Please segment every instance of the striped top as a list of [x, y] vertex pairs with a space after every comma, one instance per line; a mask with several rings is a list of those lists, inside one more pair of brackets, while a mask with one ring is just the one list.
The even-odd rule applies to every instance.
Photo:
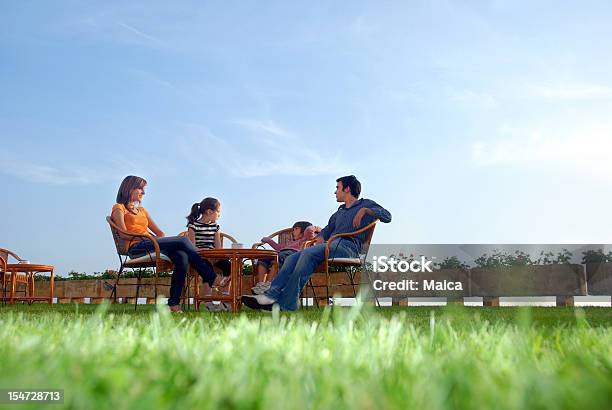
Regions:
[[218, 224], [214, 223], [209, 224], [203, 223], [199, 221], [196, 221], [187, 225], [188, 229], [193, 229], [195, 236], [195, 244], [197, 248], [204, 249], [215, 249], [215, 244], [214, 240], [215, 236], [215, 233], [219, 231], [220, 228]]

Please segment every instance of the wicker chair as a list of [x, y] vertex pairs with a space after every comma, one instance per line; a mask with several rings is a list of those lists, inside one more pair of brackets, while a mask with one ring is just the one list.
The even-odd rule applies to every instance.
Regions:
[[[6, 300], [6, 288], [7, 282], [11, 281], [11, 288], [10, 303], [17, 301], [23, 301], [30, 304], [36, 301], [46, 301], [50, 304], [53, 303], [54, 283], [54, 266], [50, 265], [37, 263], [33, 264], [28, 261], [24, 260], [11, 251], [4, 249], [0, 249], [0, 264], [3, 270], [2, 278], [3, 284], [3, 300]], [[42, 272], [50, 273], [49, 293], [48, 297], [35, 294], [35, 275]], [[21, 283], [25, 285], [23, 296], [16, 297], [17, 284]], [[19, 263], [9, 263], [9, 257], [13, 258]]]
[[[183, 299], [183, 305], [186, 297], [187, 304], [189, 310], [191, 294], [190, 293], [190, 289], [193, 285], [194, 290], [194, 294], [193, 296], [195, 300], [198, 300], [200, 296], [200, 292], [199, 275], [195, 270], [190, 267], [187, 273], [187, 278], [183, 292], [185, 296]], [[233, 236], [223, 232], [220, 232], [221, 240], [221, 245], [223, 248], [226, 240], [233, 244], [239, 243]], [[188, 235], [187, 231], [184, 231], [180, 233], [179, 232], [178, 236], [186, 236]]]
[[[371, 241], [378, 219], [376, 219], [366, 226], [354, 232], [332, 235], [326, 243], [325, 252], [325, 258], [322, 264], [315, 270], [314, 274], [321, 273], [326, 275], [326, 285], [315, 286], [311, 277], [307, 284], [311, 289], [314, 301], [317, 307], [319, 306], [319, 299], [323, 299], [317, 296], [315, 288], [325, 287], [326, 295], [325, 300], [330, 301], [330, 287], [348, 286], [352, 286], [352, 296], [355, 297], [357, 292], [356, 288], [355, 277], [357, 272], [353, 269], [347, 268], [359, 268], [369, 276], [369, 274], [365, 268], [365, 264]], [[352, 258], [330, 258], [330, 247], [332, 242], [336, 239], [354, 237], [365, 232], [368, 232], [366, 239], [363, 243], [358, 257]], [[341, 283], [331, 284], [330, 267], [338, 267], [343, 268], [349, 281], [348, 283]], [[315, 240], [306, 242], [305, 247], [314, 246]], [[378, 299], [375, 295], [376, 304], [379, 305]]]
[[[273, 239], [277, 237], [276, 242], [280, 244], [280, 245], [284, 245], [288, 243], [288, 242], [292, 240], [292, 232], [293, 228], [285, 228], [277, 231], [267, 236]], [[252, 245], [253, 249], [264, 246], [264, 242], [257, 242]]]
[[[137, 279], [135, 297], [135, 309], [136, 311], [143, 270], [152, 268], [154, 273], [154, 291], [155, 299], [157, 299], [158, 273], [162, 272], [173, 271], [173, 265], [170, 259], [165, 255], [160, 252], [159, 244], [154, 236], [150, 234], [139, 234], [125, 231], [120, 228], [113, 222], [111, 217], [107, 215], [106, 219], [109, 225], [113, 238], [120, 263], [120, 267], [112, 290], [111, 297], [115, 303], [117, 300], [117, 289], [122, 272], [126, 269], [131, 269], [136, 272]], [[148, 254], [131, 259], [125, 247], [125, 240], [126, 236], [130, 240], [138, 240], [140, 241], [149, 240], [153, 243], [154, 251]], [[133, 286], [133, 284], [127, 284], [123, 286]]]
[[[288, 244], [287, 243], [293, 240], [292, 235], [293, 228], [285, 228], [277, 231], [267, 236], [273, 239], [281, 246]], [[259, 248], [263, 248], [265, 244], [262, 242], [257, 242], [252, 245], [253, 249]], [[253, 281], [255, 281], [256, 272], [253, 272]], [[263, 281], [266, 281], [268, 274], [266, 274]]]
[[0, 248], [0, 276], [2, 283], [3, 292], [2, 297], [3, 304], [10, 298], [7, 295], [7, 287], [9, 282], [11, 287], [17, 288], [17, 284], [25, 284], [24, 296], [30, 287], [29, 276], [22, 272], [11, 272], [7, 271], [7, 265], [9, 265], [9, 258], [13, 258], [19, 263], [23, 263], [24, 259], [20, 258], [16, 253], [6, 249]]
[[7, 264], [6, 259], [8, 259], [8, 254], [3, 254], [5, 253], [0, 252], [0, 280], [2, 281], [3, 293], [2, 299], [3, 303], [5, 303], [6, 295], [6, 286], [5, 282], [6, 266]]

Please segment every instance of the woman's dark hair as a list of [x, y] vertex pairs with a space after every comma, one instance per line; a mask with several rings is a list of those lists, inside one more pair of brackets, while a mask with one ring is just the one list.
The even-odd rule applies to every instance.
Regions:
[[301, 231], [301, 233], [305, 233], [304, 232], [307, 227], [313, 225], [309, 222], [305, 221], [299, 221], [295, 223], [294, 223], [292, 228], [299, 227]]
[[349, 176], [345, 176], [337, 179], [336, 182], [341, 182], [343, 189], [348, 187], [352, 196], [358, 198], [361, 192], [361, 184], [353, 174]]
[[215, 210], [219, 207], [220, 203], [216, 198], [208, 197], [204, 199], [199, 203], [194, 203], [191, 209], [191, 213], [187, 216], [188, 224], [193, 223], [198, 220], [205, 211], [209, 209], [211, 210]]
[[140, 188], [146, 186], [147, 182], [144, 178], [139, 177], [130, 175], [124, 178], [119, 188], [116, 199], [116, 203], [123, 204], [127, 209], [130, 199], [131, 192], [135, 189]]

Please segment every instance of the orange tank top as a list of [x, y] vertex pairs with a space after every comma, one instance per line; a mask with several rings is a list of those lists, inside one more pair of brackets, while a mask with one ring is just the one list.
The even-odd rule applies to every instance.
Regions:
[[[122, 204], [117, 203], [113, 206], [112, 211], [119, 209], [123, 213], [124, 217], [124, 221], [128, 232], [132, 232], [142, 234], [149, 233], [148, 227], [149, 223], [149, 215], [145, 208], [142, 207], [138, 208], [138, 212], [135, 214], [131, 212]], [[129, 247], [135, 243], [139, 242], [138, 238], [134, 240], [125, 240], [125, 250], [129, 249]]]

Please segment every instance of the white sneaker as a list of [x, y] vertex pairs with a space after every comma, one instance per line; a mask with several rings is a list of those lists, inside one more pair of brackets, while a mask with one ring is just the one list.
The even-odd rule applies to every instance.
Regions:
[[256, 295], [255, 297], [259, 304], [260, 303], [262, 305], [270, 305], [276, 303], [276, 300], [271, 298], [264, 294], [260, 294], [262, 295]]
[[263, 294], [261, 295], [243, 295], [241, 299], [244, 304], [252, 309], [265, 310], [271, 311], [273, 305], [276, 301]]

